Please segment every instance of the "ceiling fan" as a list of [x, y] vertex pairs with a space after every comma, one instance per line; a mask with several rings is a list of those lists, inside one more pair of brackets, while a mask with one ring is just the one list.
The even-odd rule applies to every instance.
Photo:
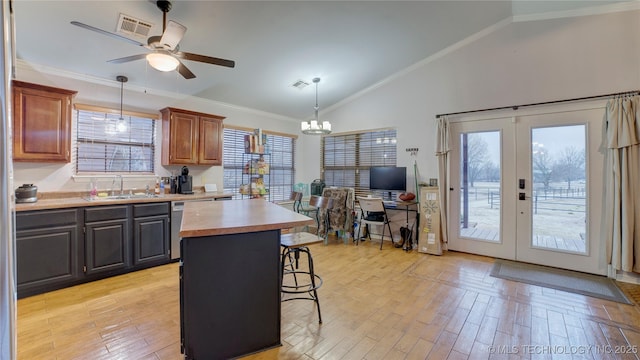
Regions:
[[97, 28], [77, 21], [72, 21], [71, 24], [90, 30], [149, 49], [151, 53], [135, 55], [109, 60], [110, 63], [123, 63], [143, 59], [145, 57], [151, 66], [161, 71], [171, 71], [176, 69], [185, 79], [191, 79], [196, 77], [180, 60], [189, 60], [233, 68], [235, 65], [235, 61], [202, 55], [179, 51], [179, 44], [188, 28], [172, 20], [167, 21], [167, 14], [172, 8], [171, 2], [166, 0], [155, 1], [156, 5], [163, 13], [163, 32], [161, 36], [153, 36], [149, 37], [146, 44], [137, 41], [120, 35]]

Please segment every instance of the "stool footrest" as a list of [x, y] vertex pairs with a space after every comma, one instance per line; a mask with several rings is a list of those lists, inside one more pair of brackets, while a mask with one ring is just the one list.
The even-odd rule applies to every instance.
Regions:
[[[307, 293], [316, 290], [322, 286], [323, 282], [322, 278], [318, 275], [314, 273], [315, 285], [310, 282], [302, 284], [292, 285], [287, 285], [283, 284], [281, 290], [283, 293], [294, 294], [298, 294]], [[283, 275], [292, 275], [299, 274], [312, 275], [307, 271], [301, 271], [298, 270], [294, 271], [285, 271]]]

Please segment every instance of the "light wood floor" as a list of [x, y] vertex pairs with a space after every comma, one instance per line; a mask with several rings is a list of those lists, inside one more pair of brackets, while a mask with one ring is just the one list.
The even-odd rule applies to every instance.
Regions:
[[[312, 301], [291, 301], [282, 304], [282, 347], [252, 355], [246, 359], [585, 359], [638, 359], [640, 340], [640, 310], [636, 307], [489, 277], [494, 259], [452, 252], [439, 256], [405, 252], [386, 244], [381, 252], [377, 243], [364, 242], [359, 247], [332, 239], [329, 245], [311, 245], [317, 271], [325, 281], [319, 292], [324, 323], [319, 326]], [[47, 359], [182, 359], [180, 352], [178, 266], [176, 263], [19, 300], [18, 305], [18, 354], [20, 360]]]

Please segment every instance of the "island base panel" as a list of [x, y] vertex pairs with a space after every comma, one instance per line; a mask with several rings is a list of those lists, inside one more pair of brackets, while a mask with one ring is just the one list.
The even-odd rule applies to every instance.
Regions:
[[282, 345], [280, 339], [280, 274], [279, 247], [280, 229], [258, 232], [187, 238], [183, 238], [181, 244], [181, 330], [183, 351], [186, 359], [227, 359], [241, 356]]

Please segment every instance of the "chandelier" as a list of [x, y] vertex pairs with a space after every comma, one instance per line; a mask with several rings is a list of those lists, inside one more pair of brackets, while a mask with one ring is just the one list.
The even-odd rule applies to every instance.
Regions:
[[314, 109], [315, 111], [315, 115], [313, 120], [301, 122], [301, 130], [303, 134], [312, 135], [316, 135], [331, 134], [331, 125], [329, 121], [323, 121], [321, 124], [318, 119], [318, 112], [319, 108], [318, 103], [318, 83], [320, 82], [320, 78], [314, 78], [313, 81], [316, 85], [316, 101]]

